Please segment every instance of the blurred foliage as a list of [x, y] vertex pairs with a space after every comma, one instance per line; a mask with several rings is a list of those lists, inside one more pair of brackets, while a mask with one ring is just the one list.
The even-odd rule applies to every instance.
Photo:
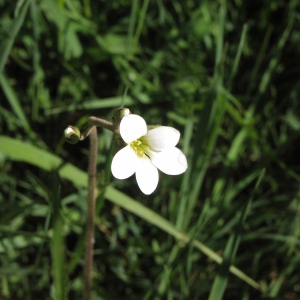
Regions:
[[[300, 29], [299, 0], [228, 1], [126, 0], [32, 0], [0, 1], [0, 211], [0, 276], [1, 280], [0, 299], [82, 299], [84, 240], [86, 217], [86, 177], [83, 172], [87, 167], [89, 141], [71, 145], [64, 143], [63, 130], [69, 124], [82, 127], [90, 114], [110, 119], [112, 110], [121, 105], [123, 91], [128, 87], [125, 106], [144, 117], [149, 124], [161, 124], [176, 127], [182, 134], [179, 146], [188, 157], [189, 169], [184, 175], [172, 177], [160, 173], [160, 185], [152, 196], [145, 196], [139, 191], [134, 178], [122, 181], [116, 180], [110, 176], [112, 134], [99, 129], [98, 185], [100, 192], [97, 203], [93, 299], [211, 299], [300, 299], [299, 254], [300, 246], [299, 193], [300, 171], [299, 147], [300, 113]], [[242, 278], [227, 271], [231, 263], [261, 285], [261, 292]], [[199, 246], [198, 241], [225, 258], [221, 267]], [[179, 236], [180, 231], [191, 237], [190, 242]]]

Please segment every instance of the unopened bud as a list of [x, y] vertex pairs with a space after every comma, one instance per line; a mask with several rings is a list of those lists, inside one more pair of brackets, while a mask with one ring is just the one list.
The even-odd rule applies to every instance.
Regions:
[[76, 144], [81, 138], [81, 134], [78, 128], [69, 125], [64, 131], [64, 135], [67, 142], [71, 144]]
[[114, 110], [112, 120], [113, 118], [113, 122], [115, 125], [119, 125], [123, 117], [129, 115], [131, 113], [129, 109], [128, 108], [124, 108], [120, 107], [121, 108], [118, 108]]

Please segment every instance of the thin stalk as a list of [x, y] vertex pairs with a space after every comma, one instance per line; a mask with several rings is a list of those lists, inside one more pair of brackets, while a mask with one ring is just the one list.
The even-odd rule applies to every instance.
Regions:
[[89, 156], [88, 179], [88, 197], [87, 202], [88, 206], [87, 219], [87, 223], [85, 256], [84, 277], [84, 300], [89, 300], [91, 296], [92, 284], [93, 253], [95, 220], [96, 200], [96, 170], [98, 149], [97, 126], [110, 130], [116, 134], [120, 134], [119, 126], [122, 118], [130, 113], [129, 109], [120, 107], [114, 110], [113, 117], [113, 123], [103, 119], [99, 118], [93, 116], [89, 117], [87, 124], [81, 133], [78, 128], [70, 125], [64, 130], [66, 141], [72, 144], [75, 144], [81, 140], [83, 140], [88, 136], [90, 136], [90, 151]]
[[101, 127], [109, 130], [117, 134], [119, 134], [119, 125], [117, 125], [113, 123], [103, 119], [92, 116], [90, 117], [89, 118], [87, 124], [81, 134], [80, 140], [84, 140], [91, 132], [95, 126]]
[[96, 168], [97, 160], [98, 144], [97, 131], [94, 126], [90, 133], [90, 153], [89, 157], [88, 178], [88, 210], [87, 221], [86, 244], [85, 259], [84, 282], [84, 300], [89, 300], [90, 298], [92, 286], [92, 275], [93, 257], [94, 235], [95, 210], [96, 198]]

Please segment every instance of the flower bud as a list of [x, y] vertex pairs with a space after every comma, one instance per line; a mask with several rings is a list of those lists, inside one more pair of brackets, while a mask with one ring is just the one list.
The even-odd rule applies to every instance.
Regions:
[[64, 131], [64, 135], [67, 142], [71, 144], [76, 144], [81, 138], [81, 134], [78, 128], [69, 125]]
[[121, 108], [118, 108], [114, 110], [112, 120], [113, 118], [113, 122], [115, 125], [119, 125], [123, 117], [129, 115], [131, 113], [129, 109], [127, 108], [119, 107]]

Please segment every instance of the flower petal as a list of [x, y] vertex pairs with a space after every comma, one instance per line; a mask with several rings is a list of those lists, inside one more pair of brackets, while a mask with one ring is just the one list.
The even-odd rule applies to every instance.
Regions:
[[161, 152], [154, 152], [150, 150], [149, 153], [152, 164], [154, 165], [163, 172], [169, 175], [177, 175], [181, 174], [186, 171], [188, 164], [187, 166], [187, 161], [185, 155], [178, 148], [174, 147], [173, 147]]
[[169, 148], [176, 146], [179, 140], [180, 136], [180, 132], [174, 128], [165, 126], [161, 126], [156, 128], [149, 131], [148, 130], [147, 136], [147, 140], [151, 149], [155, 151], [162, 151]]
[[121, 121], [120, 124], [120, 133], [123, 139], [127, 144], [132, 142], [141, 137], [141, 136], [145, 136], [147, 133], [147, 126], [145, 120], [141, 117], [137, 115], [133, 114], [129, 114], [131, 115], [124, 116]]
[[136, 172], [136, 178], [138, 185], [143, 193], [147, 195], [151, 194], [156, 188], [158, 183], [159, 177], [157, 168], [151, 163], [149, 158], [147, 157], [145, 158], [140, 158], [138, 164], [138, 166]]
[[135, 153], [131, 148], [129, 145], [117, 152], [112, 161], [111, 168], [112, 173], [115, 178], [121, 179], [125, 179], [129, 177], [135, 173], [137, 168], [138, 158]]

